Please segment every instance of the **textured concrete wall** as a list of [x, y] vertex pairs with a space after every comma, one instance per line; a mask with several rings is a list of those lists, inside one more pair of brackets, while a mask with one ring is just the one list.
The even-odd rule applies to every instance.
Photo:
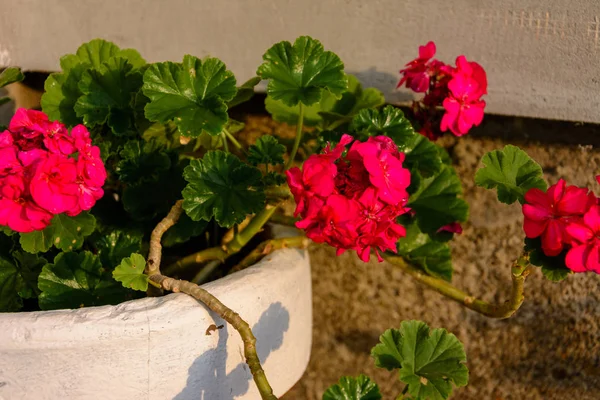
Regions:
[[347, 70], [358, 75], [365, 84], [381, 88], [391, 102], [407, 100], [410, 95], [394, 91], [398, 68], [416, 54], [418, 45], [431, 40], [437, 41], [440, 59], [450, 61], [463, 51], [469, 59], [477, 60], [487, 69], [489, 76], [489, 111], [494, 113], [591, 122], [600, 122], [600, 0], [464, 0], [442, 1], [404, 0], [235, 0], [223, 1], [195, 0], [105, 0], [101, 2], [90, 0], [0, 0], [0, 65], [9, 63], [33, 70], [57, 70], [59, 56], [75, 50], [80, 43], [98, 37], [109, 39], [125, 47], [136, 47], [150, 61], [179, 60], [185, 52], [200, 56], [209, 54], [222, 58], [241, 81], [252, 76], [264, 52], [273, 42], [306, 34], [319, 38], [328, 48], [337, 52], [346, 63]]

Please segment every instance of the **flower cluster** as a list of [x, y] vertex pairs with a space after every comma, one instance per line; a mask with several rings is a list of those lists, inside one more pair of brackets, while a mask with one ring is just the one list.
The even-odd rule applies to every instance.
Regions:
[[69, 132], [63, 124], [49, 121], [47, 116], [42, 112], [33, 110], [19, 109], [10, 122], [9, 129], [0, 134], [0, 224], [19, 232], [27, 232], [43, 229], [49, 225], [53, 215], [64, 213], [70, 216], [75, 216], [83, 210], [88, 210], [104, 195], [102, 187], [106, 179], [106, 171], [100, 156], [99, 148], [92, 145], [89, 133], [83, 125], [78, 125]]
[[[369, 260], [371, 248], [375, 249], [379, 260], [383, 260], [378, 251], [396, 250], [396, 241], [406, 234], [405, 228], [394, 221], [398, 216], [408, 211], [406, 204], [408, 200], [408, 194], [406, 190], [410, 183], [410, 172], [402, 166], [404, 154], [399, 152], [394, 142], [386, 136], [371, 137], [366, 142], [354, 141], [350, 135], [343, 135], [340, 142], [332, 149], [329, 145], [322, 154], [311, 155], [305, 162], [302, 170], [296, 167], [286, 171], [288, 183], [297, 204], [295, 215], [301, 215], [302, 219], [296, 223], [297, 227], [306, 231], [306, 236], [318, 243], [325, 242], [337, 248], [339, 255], [350, 248], [356, 250], [360, 258], [365, 262]], [[345, 155], [346, 146], [353, 143]]]
[[[433, 140], [441, 136], [443, 132], [450, 130], [454, 135], [459, 136], [465, 135], [474, 126], [479, 125], [482, 121], [486, 103], [481, 98], [487, 91], [487, 78], [484, 70], [477, 62], [470, 62], [462, 55], [456, 59], [456, 68], [433, 58], [437, 48], [432, 41], [419, 48], [419, 57], [406, 64], [405, 68], [400, 71], [402, 77], [397, 87], [405, 86], [418, 93], [425, 93], [424, 99], [413, 102], [411, 112], [414, 119], [420, 126], [420, 133]], [[438, 110], [442, 105], [445, 111], [441, 119]]]
[[557, 256], [567, 249], [565, 262], [568, 268], [575, 272], [581, 272], [592, 271], [600, 274], [600, 207], [599, 202], [595, 195], [586, 188], [566, 185], [565, 181], [561, 179], [545, 192], [537, 188], [531, 189], [525, 195], [525, 203], [522, 208], [524, 216], [524, 230], [527, 238], [534, 238], [541, 237], [542, 250], [546, 256]]

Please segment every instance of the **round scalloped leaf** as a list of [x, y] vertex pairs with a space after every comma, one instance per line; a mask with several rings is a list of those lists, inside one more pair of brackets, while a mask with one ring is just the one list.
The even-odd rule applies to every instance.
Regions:
[[64, 214], [55, 215], [51, 221], [51, 224], [43, 230], [20, 234], [20, 243], [23, 249], [30, 253], [47, 252], [53, 245], [57, 248], [64, 251], [69, 251], [79, 249], [83, 244], [84, 238], [89, 235], [94, 231], [96, 222], [94, 216], [85, 211], [76, 216], [70, 217]]
[[203, 220], [208, 221], [213, 217], [222, 226], [228, 228], [243, 221], [248, 214], [255, 213], [263, 209], [265, 202], [265, 196], [262, 186], [262, 175], [259, 169], [242, 163], [235, 155], [221, 151], [208, 151], [202, 159], [193, 159], [184, 171], [184, 177], [188, 184], [183, 191], [183, 208], [191, 219], [195, 221]]
[[13, 67], [9, 67], [0, 72], [0, 88], [1, 88], [9, 84], [22, 81], [24, 78], [24, 76], [19, 68]]
[[489, 152], [482, 157], [482, 163], [485, 165], [476, 172], [475, 181], [477, 185], [487, 189], [497, 188], [498, 201], [508, 204], [513, 204], [517, 199], [520, 203], [524, 203], [524, 196], [529, 189], [536, 188], [544, 191], [547, 190], [547, 183], [544, 181], [542, 168], [525, 152], [516, 146], [508, 145], [501, 150], [497, 150]]
[[301, 36], [295, 40], [293, 45], [287, 41], [280, 42], [272, 46], [263, 56], [264, 63], [257, 69], [257, 75], [264, 79], [270, 79], [267, 89], [268, 95], [275, 100], [281, 100], [286, 106], [293, 107], [300, 102], [308, 106], [318, 102], [321, 98], [321, 89], [326, 89], [339, 98], [347, 89], [347, 80], [343, 71], [344, 65], [338, 56], [330, 51], [324, 51], [323, 45], [319, 41], [307, 36]]
[[228, 119], [226, 102], [232, 100], [236, 93], [236, 80], [231, 71], [227, 70], [223, 62], [215, 58], [208, 58], [202, 61], [194, 56], [185, 55], [182, 64], [169, 62], [157, 63], [150, 66], [144, 74], [143, 92], [150, 100], [145, 109], [145, 115], [149, 120], [164, 123], [172, 121], [176, 124], [181, 134], [190, 137], [199, 137], [204, 130], [212, 135], [220, 134]]
[[115, 269], [112, 274], [113, 277], [116, 281], [121, 282], [124, 287], [140, 291], [147, 291], [149, 276], [143, 272], [147, 263], [145, 259], [141, 254], [134, 253], [129, 257], [123, 258], [120, 264]]

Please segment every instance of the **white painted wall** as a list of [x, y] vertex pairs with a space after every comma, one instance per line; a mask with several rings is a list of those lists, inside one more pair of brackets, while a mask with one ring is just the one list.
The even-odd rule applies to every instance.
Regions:
[[347, 70], [358, 75], [365, 84], [381, 88], [391, 102], [407, 100], [410, 95], [395, 91], [398, 69], [417, 54], [417, 46], [431, 40], [437, 41], [440, 59], [450, 62], [460, 53], [483, 64], [489, 75], [488, 111], [493, 113], [579, 121], [600, 122], [600, 1], [596, 0], [435, 0], [220, 0], [102, 0], [0, 0], [0, 64], [18, 65], [31, 70], [56, 70], [60, 55], [73, 51], [83, 42], [100, 36], [113, 41], [124, 47], [136, 47], [149, 61], [178, 60], [187, 52], [201, 57], [208, 54], [222, 58], [242, 82], [253, 75], [265, 49], [277, 41], [308, 34], [320, 39], [326, 47], [338, 53], [346, 63]]

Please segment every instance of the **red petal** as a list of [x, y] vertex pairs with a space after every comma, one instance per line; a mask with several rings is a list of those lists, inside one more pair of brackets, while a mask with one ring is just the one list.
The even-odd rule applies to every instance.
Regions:
[[589, 250], [587, 245], [582, 245], [571, 248], [566, 256], [565, 263], [569, 269], [575, 272], [586, 272], [586, 260], [589, 254]]

